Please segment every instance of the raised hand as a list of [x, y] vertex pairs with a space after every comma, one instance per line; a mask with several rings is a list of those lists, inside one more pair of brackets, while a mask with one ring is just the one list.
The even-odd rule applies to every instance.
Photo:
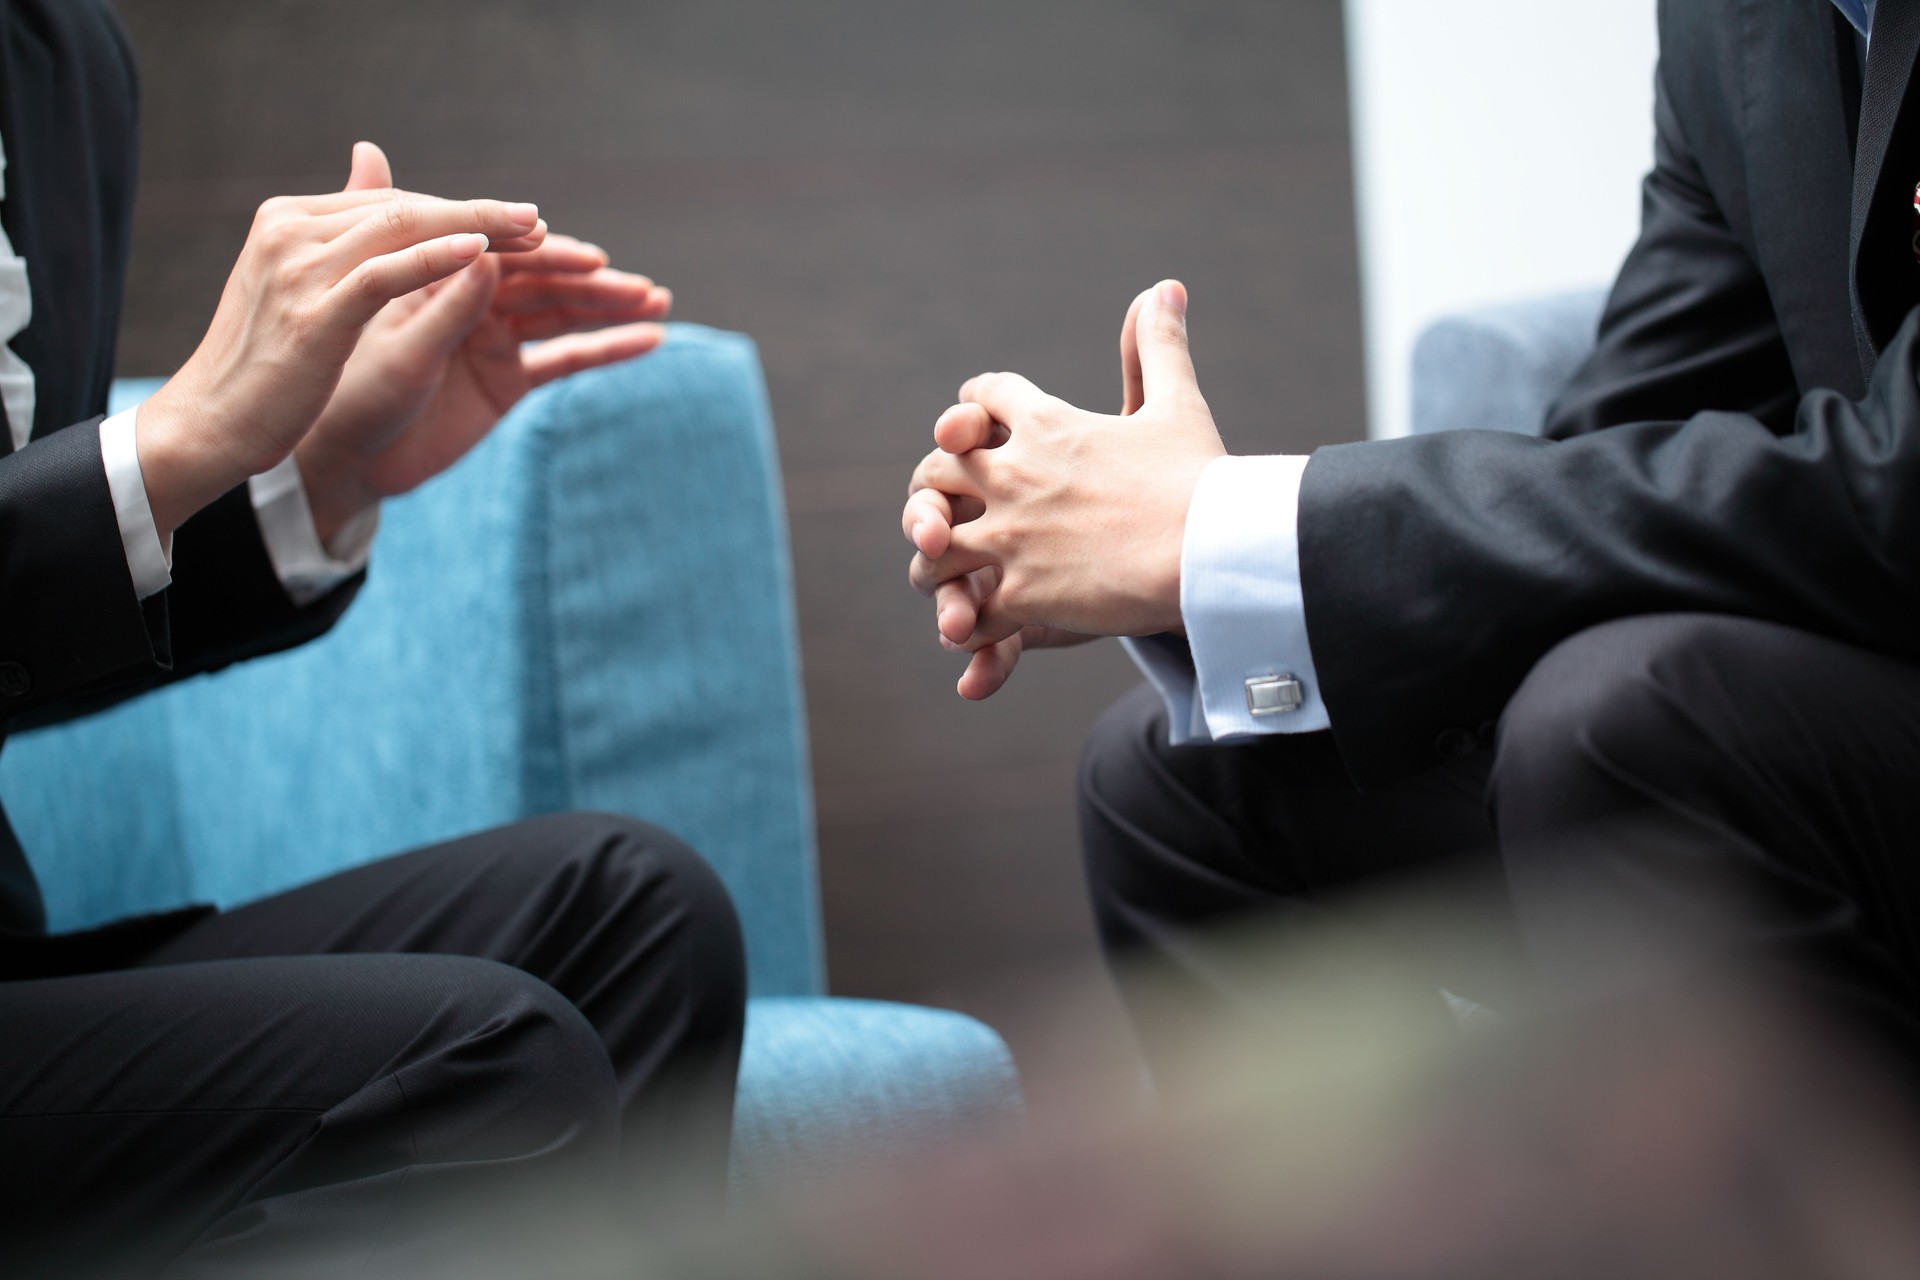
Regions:
[[[296, 452], [318, 532], [324, 541], [346, 521], [384, 498], [406, 492], [450, 466], [472, 448], [529, 389], [560, 376], [644, 354], [660, 344], [672, 294], [646, 278], [611, 269], [604, 250], [555, 234], [536, 247], [511, 246], [519, 252], [481, 257], [450, 278], [387, 304], [366, 329], [325, 411]], [[370, 143], [357, 146], [348, 190], [390, 188], [393, 179], [385, 156]]]
[[198, 508], [289, 456], [326, 408], [365, 328], [389, 303], [431, 286], [474, 264], [489, 248], [534, 249], [546, 235], [535, 206], [487, 200], [451, 201], [384, 188], [355, 187], [332, 195], [276, 198], [262, 205], [208, 331], [194, 355], [140, 411], [137, 448], [155, 523], [163, 540]]
[[935, 427], [936, 449], [915, 470], [902, 527], [917, 549], [908, 575], [917, 589], [934, 597], [943, 643], [975, 654], [958, 687], [963, 697], [985, 698], [1002, 686], [1025, 648], [1075, 643], [1096, 635], [1141, 635], [1180, 630], [1179, 567], [1187, 507], [1202, 469], [1224, 451], [1187, 355], [1185, 287], [1170, 280], [1138, 297], [1122, 331], [1123, 413], [1118, 418], [1088, 413], [1050, 397], [1016, 374], [988, 374], [972, 380]]

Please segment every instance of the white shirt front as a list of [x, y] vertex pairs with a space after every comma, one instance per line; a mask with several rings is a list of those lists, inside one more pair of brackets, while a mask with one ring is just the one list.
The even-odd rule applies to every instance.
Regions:
[[[4, 226], [0, 224], [0, 402], [4, 403], [15, 452], [23, 447], [30, 438], [35, 406], [35, 384], [32, 371], [11, 348], [12, 341], [28, 327], [31, 319], [31, 293], [25, 263], [14, 250]], [[6, 160], [4, 139], [0, 139], [0, 205], [6, 200]]]
[[[293, 603], [306, 606], [366, 566], [378, 524], [377, 509], [340, 530], [329, 547], [321, 545], [297, 464], [291, 457], [273, 469], [249, 480], [250, 495], [268, 555]], [[163, 545], [154, 523], [137, 451], [137, 408], [105, 419], [99, 427], [102, 458], [127, 561], [138, 598], [147, 599], [171, 584], [171, 547]], [[25, 261], [16, 254], [0, 224], [0, 403], [4, 403], [15, 452], [31, 440], [36, 402], [34, 372], [10, 345], [29, 325], [32, 314], [31, 286]], [[6, 200], [4, 138], [0, 138], [0, 204]]]

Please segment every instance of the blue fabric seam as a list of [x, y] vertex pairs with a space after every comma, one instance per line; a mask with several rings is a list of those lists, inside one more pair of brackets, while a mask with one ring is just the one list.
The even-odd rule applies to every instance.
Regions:
[[559, 812], [572, 807], [571, 772], [567, 764], [566, 723], [560, 707], [560, 676], [553, 604], [552, 537], [555, 435], [565, 421], [572, 380], [548, 388], [544, 397], [550, 401], [519, 439], [521, 460], [532, 474], [524, 490], [527, 507], [516, 524], [521, 536], [515, 595], [528, 656], [518, 691], [521, 715], [528, 726], [524, 740], [535, 745], [521, 758], [520, 774], [526, 813]]

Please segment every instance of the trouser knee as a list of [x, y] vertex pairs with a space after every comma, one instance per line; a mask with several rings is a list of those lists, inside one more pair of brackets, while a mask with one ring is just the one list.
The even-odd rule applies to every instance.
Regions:
[[[613, 945], [651, 954], [657, 964], [673, 966], [689, 1007], [689, 1027], [736, 1036], [743, 1013], [747, 981], [745, 947], [739, 917], [727, 889], [710, 864], [686, 842], [660, 827], [620, 814], [569, 811], [524, 823], [525, 847], [553, 860], [551, 872], [565, 882], [565, 892], [581, 894], [588, 927], [602, 933]], [[606, 965], [622, 964], [621, 957], [607, 956]]]
[[391, 1075], [404, 1102], [417, 1161], [428, 1163], [563, 1158], [562, 1164], [611, 1168], [620, 1144], [619, 1098], [612, 1066], [600, 1037], [576, 1007], [546, 983], [509, 965], [462, 957], [406, 957], [405, 979], [435, 993], [432, 1009], [415, 1039], [399, 1053]]
[[1581, 632], [1550, 651], [1531, 671], [1502, 716], [1489, 802], [1510, 886], [1534, 957], [1561, 984], [1612, 986], [1650, 968], [1670, 968], [1678, 950], [1693, 951], [1742, 928], [1740, 918], [1759, 905], [1752, 897], [1763, 856], [1725, 815], [1737, 805], [1729, 775], [1736, 767], [1723, 742], [1728, 667], [1738, 667], [1750, 624], [1708, 615], [1662, 615], [1618, 620]]
[[1623, 619], [1597, 626], [1565, 640], [1534, 665], [1501, 717], [1491, 793], [1493, 810], [1503, 836], [1609, 818], [1630, 794], [1635, 776], [1675, 782], [1711, 763], [1702, 756], [1698, 722], [1689, 704], [1701, 694], [1698, 677], [1717, 660], [1723, 620], [1707, 616], [1681, 615]]

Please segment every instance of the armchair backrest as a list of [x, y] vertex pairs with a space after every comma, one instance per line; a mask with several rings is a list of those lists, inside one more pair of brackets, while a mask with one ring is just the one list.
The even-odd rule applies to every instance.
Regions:
[[1491, 429], [1538, 435], [1544, 429], [1546, 412], [1593, 349], [1607, 290], [1592, 289], [1545, 296], [1446, 315], [1430, 323], [1417, 338], [1412, 355], [1411, 396], [1411, 432], [1417, 434], [1464, 428]]
[[233, 903], [423, 843], [556, 809], [604, 809], [643, 817], [683, 836], [715, 864], [741, 910], [757, 994], [813, 994], [823, 987], [810, 786], [788, 547], [772, 424], [755, 349], [746, 337], [681, 324], [656, 354], [575, 377], [531, 395], [467, 461], [413, 495], [388, 504], [366, 587], [334, 632], [305, 647], [183, 683], [85, 721], [16, 737], [0, 762], [0, 787], [61, 927], [195, 899]]

